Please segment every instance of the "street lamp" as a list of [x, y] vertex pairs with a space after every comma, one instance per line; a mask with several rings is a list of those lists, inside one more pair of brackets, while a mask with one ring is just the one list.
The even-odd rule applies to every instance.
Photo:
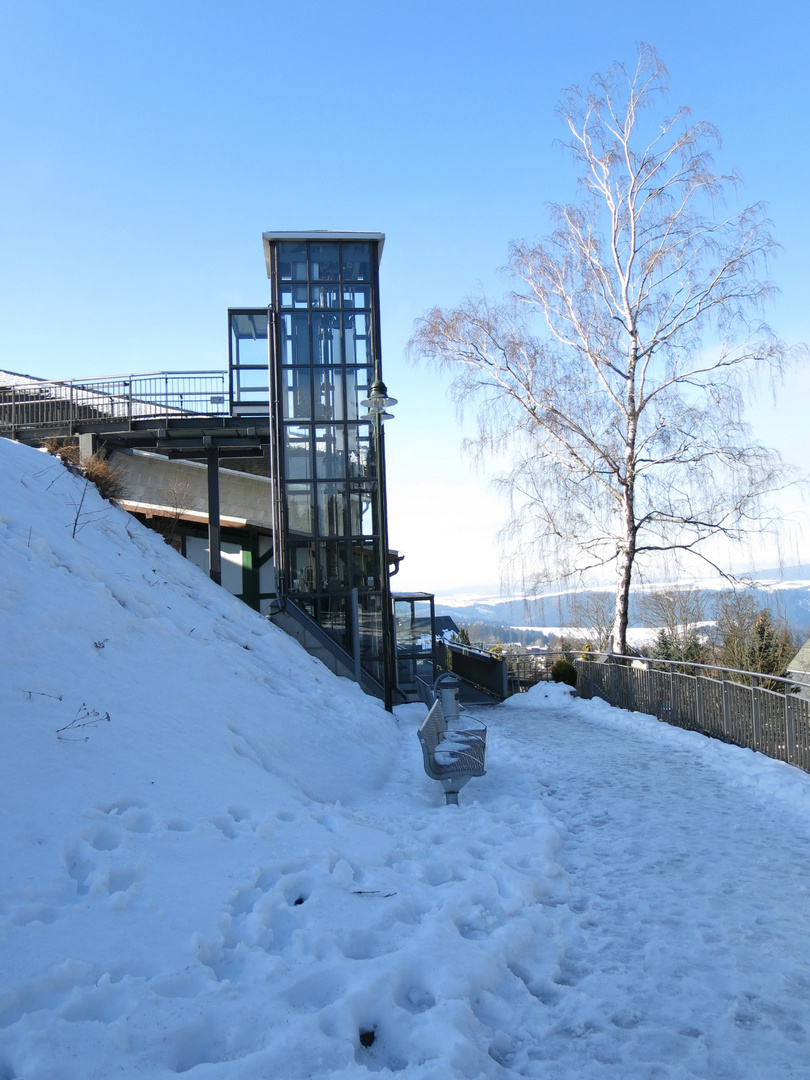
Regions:
[[393, 418], [393, 414], [387, 413], [387, 409], [397, 404], [397, 400], [388, 396], [387, 388], [377, 374], [369, 389], [369, 396], [361, 401], [361, 405], [369, 410], [369, 419], [376, 417], [382, 422]]
[[388, 391], [379, 374], [379, 369], [376, 364], [375, 378], [370, 385], [368, 397], [360, 402], [368, 411], [367, 418], [373, 431], [377, 454], [377, 512], [380, 548], [379, 554], [380, 572], [381, 602], [384, 704], [387, 711], [393, 712], [393, 696], [394, 674], [392, 608], [388, 567], [387, 518], [385, 476], [384, 446], [382, 424], [394, 416], [386, 410], [397, 404], [397, 400], [388, 396]]

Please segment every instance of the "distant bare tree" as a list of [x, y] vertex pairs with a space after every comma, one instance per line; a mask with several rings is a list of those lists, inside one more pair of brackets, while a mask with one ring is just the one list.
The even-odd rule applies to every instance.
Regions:
[[754, 372], [779, 373], [790, 352], [758, 316], [773, 289], [762, 273], [775, 245], [760, 205], [722, 212], [723, 197], [733, 191], [738, 177], [715, 172], [710, 149], [720, 140], [711, 125], [691, 122], [684, 107], [667, 116], [660, 108], [669, 91], [666, 71], [653, 48], [643, 45], [634, 68], [617, 63], [586, 90], [573, 87], [558, 110], [579, 175], [579, 196], [574, 203], [553, 206], [554, 231], [542, 241], [513, 243], [509, 265], [519, 288], [502, 302], [471, 298], [455, 310], [435, 309], [417, 323], [410, 351], [452, 370], [458, 406], [477, 405], [480, 449], [507, 452], [511, 465], [503, 480], [513, 497], [513, 538], [537, 585], [613, 563], [617, 573], [612, 631], [614, 648], [625, 651], [630, 587], [637, 559], [665, 552], [697, 555], [719, 570], [703, 547], [718, 535], [737, 542], [768, 519], [763, 497], [784, 484], [785, 473], [776, 453], [754, 442], [742, 418], [744, 380]]
[[701, 589], [688, 586], [681, 588], [654, 589], [643, 594], [639, 600], [638, 607], [646, 625], [659, 631], [658, 637], [651, 651], [647, 655], [665, 656], [670, 659], [689, 659], [695, 661], [706, 659], [701, 626], [706, 620], [706, 607]]
[[582, 590], [574, 595], [569, 604], [569, 620], [571, 625], [583, 631], [588, 644], [599, 652], [609, 649], [611, 637], [615, 604], [613, 594], [588, 590]]
[[802, 637], [792, 630], [784, 617], [758, 606], [755, 595], [744, 589], [725, 591], [718, 596], [716, 606], [716, 626], [714, 646], [715, 662], [723, 666], [768, 674], [783, 675], [786, 667], [798, 650]]

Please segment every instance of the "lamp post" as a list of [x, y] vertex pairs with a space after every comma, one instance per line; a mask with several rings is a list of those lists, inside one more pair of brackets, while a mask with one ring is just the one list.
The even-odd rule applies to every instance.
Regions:
[[381, 641], [383, 666], [384, 706], [387, 711], [392, 712], [393, 708], [394, 665], [393, 646], [392, 608], [388, 566], [387, 519], [383, 425], [384, 421], [394, 417], [386, 410], [398, 402], [389, 396], [387, 389], [380, 377], [379, 366], [375, 365], [375, 377], [369, 388], [369, 396], [360, 403], [368, 410], [368, 420], [372, 428], [377, 457], [377, 481], [376, 488], [379, 547], [382, 634]]

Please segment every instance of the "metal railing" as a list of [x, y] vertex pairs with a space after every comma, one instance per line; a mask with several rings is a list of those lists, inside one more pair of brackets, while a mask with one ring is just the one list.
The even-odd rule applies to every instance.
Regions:
[[668, 723], [759, 752], [810, 772], [810, 696], [810, 684], [775, 676], [677, 661], [650, 660], [610, 655], [596, 659], [576, 659], [578, 694], [585, 698], [599, 697], [614, 706], [651, 714]]
[[187, 416], [216, 417], [231, 415], [227, 371], [193, 371], [189, 372], [157, 372], [92, 379], [56, 381], [30, 381], [13, 385], [0, 385], [0, 434], [15, 437], [24, 432], [48, 429], [72, 431], [89, 422], [130, 424], [134, 420], [173, 418]]
[[484, 650], [454, 642], [444, 642], [444, 657], [439, 648], [441, 666], [459, 676], [468, 683], [479, 688], [485, 693], [499, 700], [505, 699], [509, 694], [507, 667], [504, 659]]

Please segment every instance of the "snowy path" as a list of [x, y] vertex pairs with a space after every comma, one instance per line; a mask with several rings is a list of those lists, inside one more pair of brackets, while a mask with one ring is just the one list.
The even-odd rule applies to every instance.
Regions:
[[649, 735], [587, 721], [572, 701], [572, 712], [515, 710], [503, 724], [502, 739], [527, 765], [541, 757], [545, 802], [562, 834], [561, 860], [570, 888], [557, 925], [560, 947], [558, 969], [546, 983], [532, 986], [548, 1010], [548, 1028], [532, 1056], [542, 1049], [544, 1077], [774, 1077], [810, 1075], [810, 921], [807, 818], [782, 803], [771, 805], [749, 787], [736, 785], [712, 764], [712, 758], [754, 756], [714, 743], [706, 756], [707, 741], [675, 731], [670, 745], [661, 745], [655, 723]]
[[359, 1080], [373, 1073], [409, 1080], [770, 1080], [810, 1076], [810, 927], [807, 913], [810, 777], [781, 763], [542, 685], [491, 710], [489, 773], [464, 789], [459, 807], [445, 807], [440, 787], [425, 776], [415, 732], [425, 708], [406, 705], [392, 718], [353, 684], [334, 677], [287, 638], [51, 458], [0, 439], [0, 627], [4, 632], [0, 674], [2, 828], [0, 844], [0, 1080], [173, 1080]]

